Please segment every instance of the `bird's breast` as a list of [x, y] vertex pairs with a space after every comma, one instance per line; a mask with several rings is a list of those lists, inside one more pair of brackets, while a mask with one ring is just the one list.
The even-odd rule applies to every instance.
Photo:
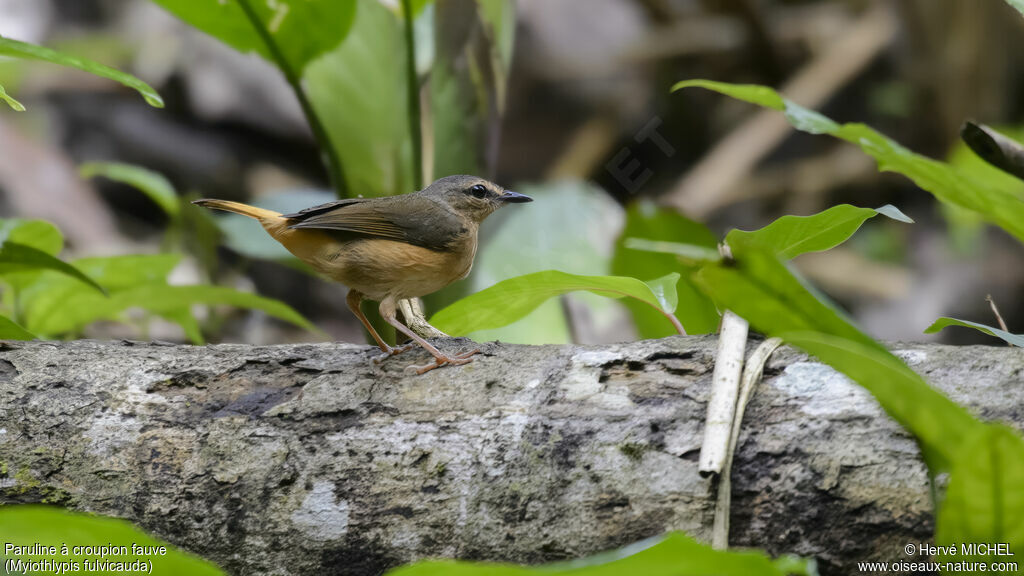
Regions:
[[333, 253], [325, 255], [328, 262], [313, 265], [332, 278], [363, 293], [372, 300], [380, 300], [387, 296], [402, 298], [420, 297], [434, 292], [466, 276], [471, 269], [476, 250], [476, 242], [460, 242], [449, 246], [451, 250], [438, 251], [397, 241], [380, 239], [360, 239], [342, 243]]

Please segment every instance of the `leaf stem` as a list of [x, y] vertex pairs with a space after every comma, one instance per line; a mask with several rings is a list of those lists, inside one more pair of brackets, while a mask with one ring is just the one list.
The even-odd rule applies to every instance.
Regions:
[[407, 66], [406, 70], [408, 86], [407, 90], [410, 131], [413, 149], [413, 180], [416, 190], [423, 189], [423, 151], [419, 81], [416, 66], [416, 54], [414, 22], [414, 17], [410, 0], [402, 0], [402, 9], [405, 19], [405, 35]]
[[303, 87], [298, 73], [284, 55], [271, 34], [251, 6], [249, 0], [238, 0], [240, 6], [250, 22], [254, 29], [265, 43], [273, 59], [284, 75], [294, 92], [321, 150], [328, 172], [330, 182], [339, 197], [344, 197], [346, 185], [344, 169], [340, 158], [320, 118], [308, 98]]

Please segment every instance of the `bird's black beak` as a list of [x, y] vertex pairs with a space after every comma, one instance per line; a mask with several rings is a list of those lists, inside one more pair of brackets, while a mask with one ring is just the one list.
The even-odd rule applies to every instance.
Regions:
[[504, 202], [509, 203], [522, 203], [531, 202], [534, 200], [530, 197], [516, 192], [506, 190], [498, 199]]

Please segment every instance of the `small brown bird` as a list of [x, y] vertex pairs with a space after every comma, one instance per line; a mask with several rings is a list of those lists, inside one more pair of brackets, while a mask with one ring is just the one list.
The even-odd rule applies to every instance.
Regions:
[[286, 215], [236, 202], [211, 199], [195, 200], [193, 204], [244, 215], [258, 220], [269, 234], [292, 253], [322, 274], [349, 287], [347, 304], [373, 337], [382, 351], [389, 356], [405, 351], [408, 347], [395, 348], [387, 345], [362, 313], [360, 305], [364, 298], [379, 302], [380, 313], [384, 320], [432, 354], [436, 360], [433, 364], [415, 367], [420, 374], [446, 364], [459, 365], [469, 363], [478, 350], [452, 356], [446, 355], [396, 319], [398, 301], [432, 293], [469, 274], [477, 248], [479, 224], [489, 215], [506, 204], [533, 201], [529, 196], [510, 191], [479, 177], [461, 175], [441, 178], [422, 191], [392, 197], [344, 199]]

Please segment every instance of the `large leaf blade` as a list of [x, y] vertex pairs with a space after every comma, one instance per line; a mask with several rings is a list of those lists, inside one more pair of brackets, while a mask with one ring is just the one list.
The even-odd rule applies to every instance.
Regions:
[[[1019, 489], [1024, 478], [1024, 441], [1016, 432], [1001, 425], [987, 425], [974, 434], [965, 444], [959, 459], [954, 463], [944, 500], [936, 516], [936, 543], [942, 546], [954, 546], [955, 554], [944, 554], [942, 560], [953, 562], [979, 562], [986, 565], [995, 560], [1004, 560], [988, 549], [988, 545], [1001, 545], [1007, 548], [1003, 553], [1011, 553], [1024, 547], [1024, 490]], [[982, 551], [964, 549], [965, 545], [981, 545]], [[1021, 574], [1024, 568], [1018, 566], [1012, 573]]]
[[415, 188], [412, 170], [412, 147], [407, 100], [406, 56], [401, 20], [376, 0], [350, 0], [357, 6], [354, 26], [343, 43], [308, 66], [303, 77], [303, 83], [311, 105], [322, 122], [325, 132], [344, 168], [345, 188], [351, 196], [384, 196], [411, 192]]
[[[311, 62], [342, 43], [352, 26], [356, 11], [356, 2], [332, 0], [276, 0], [272, 2], [247, 0], [153, 0], [158, 4], [182, 20], [242, 52], [255, 52], [271, 61], [275, 61], [274, 50], [278, 51], [298, 74]], [[264, 38], [252, 25], [241, 5], [243, 1], [248, 3], [277, 46], [268, 46]]]
[[613, 298], [631, 297], [656, 309], [670, 321], [675, 320], [672, 314], [676, 306], [675, 284], [678, 279], [677, 273], [647, 284], [634, 278], [606, 276], [584, 276], [549, 270], [508, 279], [465, 298], [440, 311], [431, 318], [431, 323], [439, 329], [454, 335], [463, 335], [480, 330], [500, 328], [521, 319], [549, 299], [572, 292], [585, 291]]
[[135, 90], [153, 107], [162, 108], [164, 104], [162, 98], [150, 85], [131, 75], [91, 60], [70, 55], [48, 48], [7, 38], [0, 37], [0, 55], [42, 61], [78, 69], [91, 74], [109, 79]]
[[[130, 565], [136, 561], [152, 563], [146, 568], [152, 568], [152, 572], [163, 574], [187, 574], [197, 576], [222, 576], [223, 572], [210, 563], [176, 548], [143, 532], [134, 526], [122, 520], [72, 512], [54, 507], [32, 505], [0, 506], [0, 541], [24, 548], [37, 544], [61, 550], [61, 546], [124, 546], [127, 553], [105, 557], [112, 562], [124, 562]], [[83, 555], [57, 556], [41, 554], [8, 555], [9, 560], [28, 562], [77, 560], [81, 569]], [[167, 552], [156, 554], [136, 554], [131, 552], [133, 545], [152, 548], [164, 546]], [[108, 573], [127, 570], [118, 570], [113, 565], [110, 572], [83, 571], [84, 574]]]
[[709, 89], [737, 99], [784, 112], [790, 123], [799, 130], [813, 134], [827, 134], [857, 145], [878, 162], [879, 170], [901, 173], [941, 201], [976, 212], [987, 220], [1000, 226], [1020, 240], [1024, 242], [1024, 198], [1001, 188], [993, 187], [948, 164], [919, 155], [905, 148], [893, 140], [865, 125], [856, 123], [840, 124], [814, 111], [802, 107], [785, 99], [772, 89], [755, 85], [738, 85], [702, 80], [678, 82], [672, 90], [694, 87]]
[[49, 222], [42, 220], [8, 219], [0, 219], [0, 245], [8, 241], [32, 247], [56, 257], [63, 248], [63, 235], [56, 226]]
[[77, 332], [89, 324], [103, 320], [118, 320], [125, 311], [134, 308], [173, 319], [182, 310], [198, 304], [209, 305], [224, 305], [261, 311], [271, 316], [309, 330], [315, 330], [314, 325], [289, 306], [280, 301], [220, 286], [197, 285], [183, 286], [160, 284], [149, 284], [109, 293], [110, 297], [102, 300], [85, 293], [72, 294], [66, 299], [64, 304], [44, 316], [34, 316], [30, 325], [37, 333], [55, 336]]
[[130, 186], [141, 192], [161, 208], [166, 215], [172, 219], [177, 217], [180, 212], [180, 202], [173, 186], [162, 174], [137, 166], [127, 164], [110, 162], [96, 162], [83, 164], [79, 169], [80, 174], [85, 178], [101, 177]]
[[23, 104], [7, 93], [3, 86], [0, 84], [0, 101], [7, 103], [9, 107], [18, 112], [22, 112], [26, 110]]
[[12, 320], [0, 314], [0, 340], [32, 340], [37, 337]]
[[704, 576], [712, 574], [720, 576], [784, 576], [788, 574], [816, 575], [815, 562], [789, 557], [773, 560], [761, 551], [720, 551], [699, 543], [682, 533], [674, 532], [663, 537], [639, 543], [621, 550], [603, 553], [590, 558], [574, 561], [534, 567], [481, 563], [446, 561], [428, 561], [400, 568], [388, 573], [391, 576], [535, 576], [544, 575], [611, 576], [633, 574], [648, 576]]
[[804, 217], [787, 215], [782, 217], [765, 227], [754, 231], [733, 230], [726, 236], [730, 245], [740, 242], [750, 242], [759, 244], [774, 252], [782, 259], [791, 259], [806, 253], [825, 251], [841, 244], [851, 237], [867, 220], [881, 214], [906, 222], [913, 222], [895, 208], [888, 205], [878, 209], [861, 208], [843, 204], [813, 215]]
[[941, 317], [925, 330], [926, 334], [937, 333], [943, 329], [950, 326], [958, 326], [970, 328], [980, 331], [991, 336], [999, 338], [1010, 344], [1019, 347], [1024, 347], [1024, 335], [1013, 334], [1007, 331], [982, 324], [948, 317]]
[[104, 290], [98, 283], [75, 267], [39, 249], [14, 242], [8, 241], [0, 245], [0, 274], [45, 270], [52, 270], [77, 280], [91, 287], [103, 295]]

